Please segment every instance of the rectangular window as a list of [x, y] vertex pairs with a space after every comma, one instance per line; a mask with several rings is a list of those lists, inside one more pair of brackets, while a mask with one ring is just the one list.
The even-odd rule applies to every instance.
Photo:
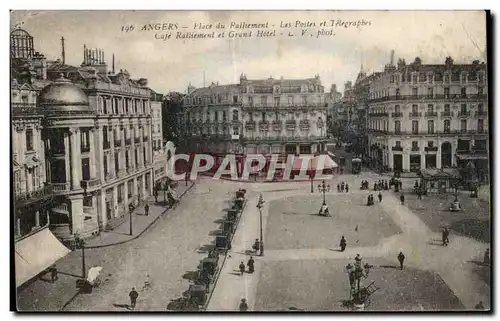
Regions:
[[399, 134], [401, 130], [401, 122], [399, 121], [395, 121], [394, 130], [396, 134]]
[[289, 96], [288, 99], [288, 104], [289, 106], [293, 106], [294, 104], [294, 98], [293, 96]]
[[117, 200], [119, 204], [121, 204], [123, 200], [123, 190], [124, 184], [120, 184], [119, 186], [118, 184], [117, 191]]
[[400, 113], [401, 112], [400, 107], [400, 105], [395, 105], [395, 113]]
[[414, 134], [418, 134], [419, 130], [419, 125], [418, 121], [412, 121], [412, 133]]
[[266, 120], [266, 113], [264, 112], [262, 112], [262, 121], [265, 122]]
[[[128, 170], [129, 166], [129, 151], [127, 151], [129, 150], [125, 151], [125, 155], [126, 167]], [[153, 147], [156, 148], [156, 146]], [[155, 143], [154, 145], [156, 145]]]
[[109, 155], [105, 154], [103, 156], [103, 166], [104, 176], [106, 177], [108, 174], [108, 156]]
[[238, 126], [234, 126], [233, 129], [233, 135], [239, 135], [239, 127]]
[[463, 98], [467, 96], [467, 94], [466, 87], [462, 87], [461, 90], [461, 97], [463, 97]]
[[467, 105], [465, 104], [461, 104], [461, 113], [465, 113], [463, 114], [467, 113]]
[[307, 96], [302, 96], [302, 103], [305, 107], [307, 104]]
[[417, 112], [418, 114], [418, 105], [412, 105], [412, 113], [416, 114]]
[[434, 120], [429, 120], [428, 123], [428, 133], [430, 134], [434, 134]]
[[464, 119], [462, 120], [461, 121], [461, 125], [460, 123], [461, 128], [460, 128], [462, 132], [466, 132], [467, 130], [467, 121], [468, 120]]
[[433, 96], [433, 88], [431, 87], [430, 86], [427, 90], [427, 96], [430, 98], [434, 97]]
[[412, 150], [418, 150], [419, 146], [418, 148], [418, 141], [412, 141]]
[[418, 88], [412, 88], [412, 96], [417, 97], [418, 95]]
[[483, 95], [483, 87], [478, 87], [478, 95], [481, 95], [479, 96]]
[[89, 158], [83, 158], [81, 159], [82, 171], [82, 180], [86, 180], [86, 181], [90, 180], [90, 165]]
[[33, 143], [33, 130], [31, 129], [26, 129], [26, 150], [29, 151], [33, 151], [34, 148]]
[[223, 111], [223, 121], [224, 123], [227, 119], [227, 115], [226, 111]]
[[450, 106], [449, 104], [445, 104], [444, 107], [444, 112], [447, 114], [451, 113], [450, 112]]
[[429, 104], [428, 107], [428, 113], [433, 113], [434, 111], [434, 106], [431, 104]]
[[449, 98], [450, 92], [450, 88], [446, 87], [445, 89], [444, 87], [444, 94], [445, 98]]
[[483, 113], [484, 111], [483, 104], [478, 104], [478, 113]]
[[233, 97], [233, 103], [238, 103], [238, 97], [239, 96], [235, 95]]
[[279, 107], [280, 105], [280, 97], [275, 97], [274, 100], [274, 105], [275, 107]]
[[450, 133], [451, 128], [450, 124], [450, 120], [444, 120], [444, 124], [443, 125], [445, 134], [446, 133]]
[[132, 198], [133, 194], [134, 184], [133, 180], [129, 180], [127, 183], [127, 190], [128, 198]]
[[396, 141], [395, 144], [396, 147], [400, 148], [401, 146], [401, 141]]
[[434, 142], [432, 141], [428, 141], [427, 146], [429, 147], [433, 147], [434, 146]]
[[119, 170], [119, 153], [115, 152], [114, 163], [115, 161], [115, 172], [117, 173]]
[[480, 132], [480, 133], [484, 131], [484, 120], [482, 119], [478, 119], [477, 128], [478, 132]]

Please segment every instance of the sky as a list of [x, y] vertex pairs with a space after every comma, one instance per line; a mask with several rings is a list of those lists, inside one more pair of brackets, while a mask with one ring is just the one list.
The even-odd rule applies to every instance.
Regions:
[[[151, 88], [160, 93], [174, 91], [185, 92], [189, 83], [198, 88], [216, 81], [220, 84], [237, 83], [242, 72], [248, 79], [277, 78], [312, 78], [318, 73], [327, 92], [334, 83], [342, 91], [346, 80], [354, 81], [362, 65], [366, 72], [380, 71], [390, 60], [391, 50], [395, 50], [395, 59], [404, 58], [408, 64], [418, 56], [424, 63], [444, 63], [446, 57], [451, 56], [456, 63], [469, 63], [477, 59], [485, 62], [486, 36], [486, 20], [484, 11], [12, 11], [11, 16], [11, 29], [19, 24], [34, 37], [35, 50], [41, 52], [49, 59], [61, 58], [61, 37], [65, 38], [66, 63], [79, 66], [83, 60], [83, 46], [104, 49], [106, 62], [111, 66], [111, 55], [115, 54], [115, 69], [127, 69], [134, 79], [147, 78]], [[268, 23], [270, 30], [276, 30], [276, 37], [256, 38], [254, 33], [252, 38], [228, 38], [228, 31], [242, 31], [225, 27], [225, 38], [205, 39], [155, 39], [170, 31], [140, 31], [143, 25], [153, 23], [178, 24], [179, 29], [171, 32], [174, 38], [177, 32], [193, 31], [194, 24], [229, 24], [233, 22]], [[330, 27], [330, 20], [348, 22], [363, 22], [364, 26]], [[334, 32], [334, 36], [317, 37], [317, 31], [321, 29]], [[133, 25], [135, 30], [128, 32], [122, 31], [122, 27]], [[284, 23], [290, 23], [293, 28], [279, 28]], [[320, 21], [327, 21], [327, 26], [319, 27]], [[295, 28], [297, 20], [304, 25]], [[300, 36], [306, 28], [305, 36]], [[287, 36], [290, 31], [294, 37]]]

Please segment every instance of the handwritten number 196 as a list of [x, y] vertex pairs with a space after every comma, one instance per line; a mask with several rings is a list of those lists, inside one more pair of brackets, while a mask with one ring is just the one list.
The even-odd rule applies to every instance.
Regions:
[[126, 26], [122, 26], [121, 28], [122, 32], [132, 32], [134, 30], [134, 26], [132, 25], [128, 25]]

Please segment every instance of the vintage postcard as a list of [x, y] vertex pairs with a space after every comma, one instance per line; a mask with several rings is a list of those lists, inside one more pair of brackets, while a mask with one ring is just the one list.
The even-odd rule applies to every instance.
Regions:
[[208, 312], [239, 311], [243, 312], [460, 311], [491, 311], [491, 258], [490, 153], [487, 42], [487, 11], [29, 11], [11, 11], [10, 36], [11, 183], [13, 193], [12, 224], [15, 300], [18, 311]]

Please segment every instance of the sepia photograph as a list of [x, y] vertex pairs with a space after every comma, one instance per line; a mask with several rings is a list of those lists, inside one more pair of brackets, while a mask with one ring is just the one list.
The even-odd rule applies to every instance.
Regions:
[[490, 106], [489, 24], [492, 20], [490, 11], [300, 10], [10, 10], [10, 222], [12, 291], [17, 312], [198, 312], [285, 312], [492, 312], [492, 244]]

